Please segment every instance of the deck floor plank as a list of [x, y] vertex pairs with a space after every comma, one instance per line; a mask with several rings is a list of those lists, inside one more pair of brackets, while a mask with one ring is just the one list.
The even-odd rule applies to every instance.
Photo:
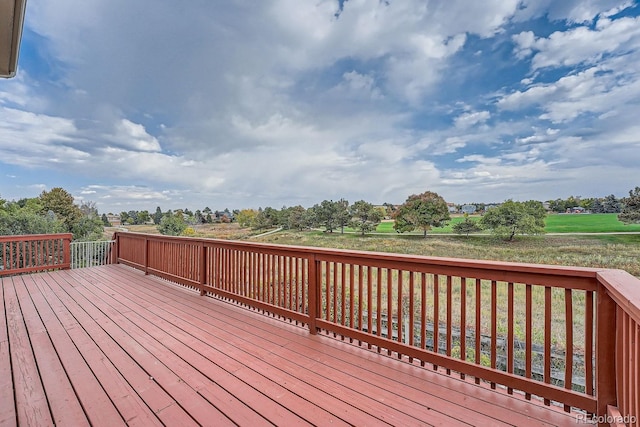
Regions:
[[[17, 276], [12, 280], [20, 303], [23, 315], [32, 345], [34, 356], [38, 367], [53, 419], [55, 424], [83, 426], [89, 425], [89, 421], [76, 395], [71, 382], [54, 346], [43, 322], [32, 300], [42, 296], [31, 280], [31, 276]], [[68, 347], [67, 351], [78, 351]], [[26, 282], [31, 282], [28, 290]]]
[[[200, 297], [198, 293], [120, 264], [86, 269], [59, 271], [0, 279], [0, 372], [10, 372], [9, 381], [0, 376], [0, 398], [7, 395], [9, 404], [0, 400], [0, 424], [13, 425], [46, 410], [62, 425], [79, 425], [73, 417], [87, 416], [93, 425], [112, 425], [118, 422], [130, 425], [301, 425], [305, 424], [324, 425], [576, 425], [575, 416], [459, 378], [387, 356], [323, 334], [313, 335], [304, 327], [215, 298]], [[26, 402], [25, 379], [36, 377], [35, 401]], [[68, 420], [56, 416], [66, 408], [65, 402], [70, 402]], [[26, 362], [16, 370], [17, 361]], [[49, 385], [56, 379], [60, 385]]]
[[8, 283], [11, 279], [8, 277], [0, 277], [0, 426], [6, 426], [14, 424], [17, 418], [16, 414], [15, 405], [13, 384], [11, 360], [7, 320], [5, 306], [5, 282]]
[[[474, 424], [500, 424], [499, 418], [505, 419], [504, 413], [513, 412], [511, 416], [506, 418], [511, 423], [533, 425], [575, 425], [575, 418], [559, 411], [512, 397], [504, 396], [450, 376], [446, 376], [423, 369], [418, 370], [427, 375], [427, 381], [415, 378], [415, 366], [395, 363], [393, 359], [381, 357], [373, 352], [368, 352], [369, 365], [374, 372], [378, 372], [384, 366], [374, 366], [378, 363], [389, 363], [393, 366], [406, 366], [414, 371], [413, 374], [403, 374], [409, 382], [413, 381], [415, 388], [423, 394], [415, 398], [422, 403], [431, 401], [431, 405], [438, 410], [449, 409], [447, 416], [452, 423], [452, 414]], [[170, 304], [184, 306], [190, 320], [199, 319], [212, 321], [215, 316], [220, 322], [209, 326], [219, 334], [229, 324], [243, 329], [243, 334], [253, 334], [255, 338], [266, 334], [269, 323], [283, 323], [262, 315], [245, 318], [245, 311], [232, 304], [221, 305], [219, 310], [208, 313], [208, 301], [191, 292], [184, 297], [184, 288], [176, 286], [158, 288], [154, 278], [136, 283], [135, 293], [147, 288], [147, 292], [141, 298], [146, 303], [156, 298], [160, 301], [174, 301]], [[343, 352], [356, 352], [351, 356], [356, 360], [355, 365], [345, 367], [347, 375], [362, 357], [362, 349], [336, 340], [317, 339], [307, 334], [305, 330], [285, 323], [275, 333], [284, 334], [292, 331], [300, 335], [294, 340], [281, 340], [269, 333], [268, 337], [276, 339], [277, 344], [267, 350], [266, 354], [277, 353], [276, 360], [283, 355], [278, 349], [288, 342], [292, 345], [303, 343], [311, 343], [314, 352], [327, 355], [327, 363], [330, 367], [342, 363], [342, 356], [335, 357], [335, 349], [328, 348], [327, 344], [341, 348]], [[386, 367], [391, 382], [397, 384], [396, 371]], [[209, 339], [226, 341], [232, 339], [234, 332], [230, 332], [231, 335], [210, 337]], [[300, 354], [292, 355], [291, 359], [299, 361], [304, 359], [302, 350]], [[453, 395], [452, 399], [443, 405], [440, 397]], [[495, 404], [507, 402], [502, 411], [496, 411]], [[437, 387], [440, 380], [446, 380], [450, 387]], [[490, 405], [482, 398], [485, 394], [495, 401]], [[467, 386], [467, 393], [461, 393], [456, 389], [461, 386]], [[250, 341], [254, 344], [261, 345], [264, 340]], [[206, 329], [208, 325], [198, 324], [198, 329]], [[236, 322], [228, 322], [237, 315]], [[518, 410], [523, 413], [514, 412], [514, 407]], [[432, 421], [434, 416], [430, 413]], [[438, 389], [432, 392], [432, 388]], [[120, 278], [125, 279], [126, 275]]]
[[[241, 425], [253, 425], [265, 422], [263, 416], [256, 412], [232, 393], [222, 387], [210, 377], [203, 374], [210, 362], [203, 364], [199, 354], [192, 349], [193, 343], [181, 343], [175, 336], [185, 335], [185, 331], [174, 329], [158, 330], [154, 322], [143, 321], [133, 308], [129, 308], [120, 301], [116, 292], [111, 292], [111, 295], [106, 294], [103, 289], [94, 288], [83, 288], [79, 291], [99, 309], [120, 325], [126, 325], [127, 330], [132, 332], [135, 339], [173, 371], [196, 391], [210, 400], [222, 413], [231, 414], [232, 421]], [[291, 412], [289, 417], [281, 417], [277, 420], [283, 423], [302, 424], [303, 420]], [[262, 408], [260, 400], [256, 399], [253, 403]], [[242, 392], [248, 392], [248, 390], [238, 390]]]
[[12, 280], [5, 280], [3, 284], [7, 317], [8, 334], [11, 348], [11, 363], [14, 383], [13, 387], [19, 425], [35, 426], [40, 424], [49, 425], [53, 423], [47, 399], [32, 349], [24, 318], [25, 314], [21, 309], [19, 300]]

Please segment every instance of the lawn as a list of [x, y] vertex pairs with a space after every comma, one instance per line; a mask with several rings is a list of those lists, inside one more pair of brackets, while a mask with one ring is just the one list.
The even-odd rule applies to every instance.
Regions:
[[546, 217], [546, 232], [551, 233], [592, 233], [615, 232], [629, 232], [631, 231], [640, 232], [640, 224], [625, 225], [617, 219], [617, 214], [553, 214]]
[[[546, 225], [545, 230], [548, 233], [593, 233], [616, 232], [640, 232], [640, 224], [625, 225], [617, 219], [617, 214], [548, 214], [545, 220]], [[427, 233], [441, 234], [452, 233], [452, 226], [457, 223], [463, 221], [465, 217], [459, 216], [454, 216], [446, 227], [434, 228]], [[383, 221], [376, 229], [377, 233], [396, 233], [393, 227], [394, 221]], [[422, 230], [417, 230], [408, 234], [422, 234]], [[480, 216], [471, 216], [471, 220], [479, 220]], [[344, 231], [353, 232], [354, 230], [346, 227]]]

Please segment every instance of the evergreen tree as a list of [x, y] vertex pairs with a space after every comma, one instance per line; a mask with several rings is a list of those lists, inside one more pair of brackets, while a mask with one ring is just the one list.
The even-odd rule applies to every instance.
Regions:
[[605, 212], [604, 207], [600, 199], [595, 198], [592, 202], [590, 209], [592, 213], [603, 213]]
[[481, 231], [482, 229], [478, 224], [478, 222], [470, 219], [468, 214], [464, 213], [464, 221], [456, 223], [452, 228], [455, 233], [459, 234], [463, 234], [468, 237], [470, 233], [475, 233]]
[[622, 202], [624, 206], [621, 213], [618, 215], [618, 219], [622, 222], [626, 224], [640, 224], [640, 187], [635, 187], [635, 189], [629, 191], [629, 196], [622, 199]]
[[381, 222], [382, 216], [379, 211], [370, 203], [361, 200], [356, 202], [351, 206], [350, 211], [351, 219], [350, 224], [352, 228], [360, 231], [362, 235], [375, 230], [378, 224]]
[[603, 205], [603, 209], [604, 213], [620, 213], [621, 211], [620, 201], [615, 197], [616, 196], [612, 194], [607, 196], [606, 196], [602, 203]]
[[159, 225], [162, 219], [163, 215], [161, 208], [158, 206], [153, 216], [153, 218], [154, 224]]
[[316, 220], [316, 225], [324, 227], [326, 232], [332, 233], [334, 229], [338, 226], [339, 221], [338, 214], [338, 204], [330, 200], [323, 200], [319, 205], [317, 204], [312, 208], [314, 211], [314, 216]]

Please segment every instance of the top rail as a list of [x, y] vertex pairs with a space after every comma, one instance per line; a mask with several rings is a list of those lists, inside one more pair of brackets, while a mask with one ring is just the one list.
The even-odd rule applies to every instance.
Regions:
[[0, 276], [27, 273], [46, 270], [70, 268], [70, 245], [72, 238], [72, 233], [58, 234], [22, 235], [0, 236]]
[[548, 405], [559, 403], [568, 411], [577, 408], [604, 418], [612, 406], [637, 420], [639, 404], [640, 310], [640, 280], [623, 271], [591, 268], [542, 265], [303, 247], [209, 239], [200, 239], [117, 232], [114, 236], [116, 243], [116, 261], [212, 295], [216, 295], [274, 315], [307, 325], [311, 334], [325, 333], [420, 363], [438, 370], [512, 393], [519, 390], [528, 399], [538, 396]]

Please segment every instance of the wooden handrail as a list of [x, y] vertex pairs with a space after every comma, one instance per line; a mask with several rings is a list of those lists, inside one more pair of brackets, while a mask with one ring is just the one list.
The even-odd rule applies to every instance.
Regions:
[[306, 324], [312, 334], [322, 332], [361, 343], [382, 352], [408, 358], [462, 377], [468, 375], [490, 384], [524, 392], [529, 400], [533, 394], [545, 399], [545, 403], [558, 402], [568, 410], [574, 407], [602, 417], [606, 416], [608, 408], [617, 408], [626, 415], [638, 416], [640, 295], [640, 280], [623, 271], [604, 269], [447, 258], [179, 237], [117, 232], [115, 236], [117, 261], [198, 290], [202, 294], [216, 295], [271, 314]]
[[58, 234], [22, 235], [0, 236], [0, 276], [35, 272], [39, 271], [70, 268], [70, 245], [72, 238], [72, 233]]

